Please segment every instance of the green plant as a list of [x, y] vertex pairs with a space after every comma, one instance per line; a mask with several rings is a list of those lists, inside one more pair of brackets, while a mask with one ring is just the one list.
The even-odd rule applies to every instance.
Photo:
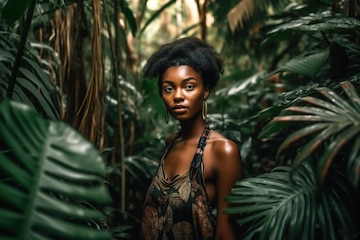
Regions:
[[[260, 87], [269, 85], [269, 78], [281, 92], [269, 107], [259, 110], [239, 124], [239, 129], [255, 128], [253, 139], [259, 140], [254, 144], [263, 146], [258, 156], [266, 156], [279, 166], [266, 173], [238, 182], [228, 199], [233, 205], [225, 211], [229, 214], [236, 214], [238, 223], [247, 229], [244, 239], [359, 239], [360, 233], [357, 228], [360, 224], [360, 212], [357, 203], [359, 201], [360, 135], [359, 77], [360, 49], [358, 45], [360, 24], [358, 20], [341, 11], [340, 7], [335, 13], [330, 2], [340, 4], [340, 1], [329, 1], [320, 8], [313, 8], [310, 1], [303, 5], [294, 5], [290, 8], [293, 17], [282, 18], [267, 28], [267, 34], [261, 46], [270, 49], [277, 44], [279, 53], [275, 57], [262, 80], [267, 81]], [[266, 52], [271, 55], [273, 50]]]
[[[0, 99], [7, 97], [13, 100], [27, 104], [35, 109], [45, 117], [54, 120], [60, 120], [60, 104], [59, 95], [55, 87], [50, 81], [50, 73], [45, 70], [38, 59], [38, 53], [34, 51], [28, 38], [28, 34], [32, 19], [36, 1], [35, 0], [18, 2], [19, 1], [9, 0], [4, 7], [0, 8], [1, 13], [0, 18], [0, 49]], [[22, 16], [29, 6], [23, 28], [20, 35], [14, 31], [14, 22]], [[49, 47], [39, 44], [36, 46], [43, 46], [52, 49]]]
[[349, 81], [339, 83], [348, 99], [345, 99], [329, 88], [323, 87], [316, 89], [320, 95], [319, 97], [308, 96], [297, 99], [288, 107], [286, 108], [265, 127], [258, 138], [267, 138], [273, 134], [293, 127], [293, 132], [289, 134], [278, 149], [278, 156], [286, 150], [292, 149], [291, 146], [300, 141], [302, 146], [297, 149], [296, 157], [292, 160], [293, 172], [300, 166], [307, 157], [319, 149], [322, 153], [317, 164], [316, 179], [320, 187], [322, 187], [332, 162], [337, 158], [343, 149], [350, 152], [346, 160], [347, 166], [347, 171], [349, 175], [349, 181], [356, 187], [360, 187], [360, 182], [358, 170], [360, 166], [359, 156], [360, 148], [360, 98], [355, 88]]
[[[360, 234], [356, 227], [360, 222], [359, 216], [360, 212], [356, 204], [359, 200], [359, 173], [360, 163], [359, 159], [360, 143], [360, 99], [353, 85], [349, 82], [340, 83], [347, 97], [347, 101], [331, 90], [323, 87], [317, 89], [320, 93], [319, 97], [308, 96], [296, 99], [290, 106], [286, 108], [263, 129], [259, 136], [263, 139], [276, 137], [281, 139], [285, 138], [278, 150], [278, 158], [282, 155], [282, 164], [293, 166], [277, 167], [269, 173], [264, 174], [254, 178], [249, 178], [237, 183], [227, 200], [236, 205], [226, 210], [227, 214], [241, 214], [238, 219], [238, 224], [249, 224], [249, 229], [245, 239], [286, 239], [356, 239]], [[321, 95], [326, 99], [320, 99]]]
[[338, 166], [331, 171], [331, 177], [328, 182], [328, 187], [321, 195], [317, 195], [317, 186], [314, 169], [314, 158], [300, 166], [290, 180], [291, 167], [285, 166], [280, 166], [276, 167], [269, 173], [265, 173], [253, 178], [248, 178], [237, 183], [227, 200], [237, 206], [227, 209], [225, 213], [232, 214], [241, 214], [238, 218], [237, 223], [241, 225], [245, 224], [247, 228], [244, 239], [302, 239], [306, 240], [315, 239], [355, 239], [360, 236], [357, 227], [359, 223], [358, 215], [359, 209], [357, 205], [358, 200], [351, 185], [348, 182], [342, 168]]
[[0, 213], [1, 217], [0, 224], [1, 239], [111, 239], [111, 234], [106, 229], [106, 218], [103, 212], [110, 203], [111, 199], [104, 182], [103, 177], [106, 171], [104, 161], [97, 149], [77, 132], [65, 123], [46, 120], [28, 106], [5, 99], [0, 104], [0, 171], [1, 175], [0, 182]]

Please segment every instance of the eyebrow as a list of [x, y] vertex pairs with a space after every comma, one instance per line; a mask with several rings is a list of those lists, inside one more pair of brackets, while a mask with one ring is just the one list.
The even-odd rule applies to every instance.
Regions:
[[[184, 79], [183, 78], [182, 82], [187, 82], [191, 80], [193, 80], [197, 81], [198, 80], [194, 77], [189, 77]], [[164, 80], [163, 79], [162, 84], [165, 83], [172, 83], [172, 81], [170, 80], [166, 80], [168, 79]]]

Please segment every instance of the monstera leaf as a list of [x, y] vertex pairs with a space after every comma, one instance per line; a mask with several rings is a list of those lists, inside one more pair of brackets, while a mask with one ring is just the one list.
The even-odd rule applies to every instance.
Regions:
[[290, 176], [291, 167], [285, 166], [275, 167], [272, 172], [264, 174], [237, 182], [230, 195], [225, 199], [233, 205], [225, 210], [226, 214], [239, 214], [237, 222], [239, 225], [246, 224], [248, 227], [243, 239], [255, 239], [259, 240], [278, 239], [302, 239], [306, 240], [317, 239], [331, 240], [334, 239], [357, 239], [359, 232], [358, 228], [359, 220], [356, 196], [354, 190], [347, 180], [347, 177], [337, 168], [332, 169], [328, 187], [321, 195], [317, 195], [313, 161], [307, 161], [301, 164], [291, 179]]
[[0, 225], [1, 239], [110, 239], [110, 233], [102, 229], [101, 225], [106, 221], [102, 211], [110, 202], [110, 196], [104, 184], [103, 176], [105, 172], [105, 165], [99, 152], [94, 146], [68, 125], [62, 122], [49, 121], [44, 119], [30, 107], [4, 99], [0, 106], [0, 217]]

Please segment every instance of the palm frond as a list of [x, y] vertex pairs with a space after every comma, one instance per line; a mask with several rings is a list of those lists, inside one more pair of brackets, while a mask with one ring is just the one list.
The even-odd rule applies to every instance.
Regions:
[[[350, 239], [358, 234], [355, 223], [353, 222], [350, 205], [342, 201], [345, 199], [354, 199], [353, 188], [349, 187], [346, 177], [338, 172], [333, 172], [332, 177], [338, 182], [333, 185], [329, 185], [329, 189], [319, 199], [316, 192], [316, 185], [315, 172], [313, 164], [305, 161], [297, 170], [290, 180], [291, 168], [282, 166], [274, 168], [272, 172], [260, 175], [254, 178], [248, 178], [241, 181], [237, 182], [230, 195], [225, 199], [233, 205], [225, 210], [225, 214], [240, 214], [237, 221], [238, 225], [247, 224], [250, 226], [243, 239], [338, 239]], [[337, 190], [338, 186], [342, 186], [341, 193]], [[331, 211], [336, 207], [337, 211]]]
[[[288, 148], [295, 142], [311, 135], [312, 139], [308, 141], [298, 150], [297, 155], [293, 162], [293, 169], [295, 170], [310, 155], [321, 146], [325, 147], [322, 158], [319, 161], [319, 165], [318, 176], [319, 182], [323, 182], [329, 167], [335, 157], [345, 144], [355, 141], [359, 141], [360, 137], [360, 122], [359, 97], [355, 90], [353, 85], [349, 82], [341, 82], [341, 86], [348, 98], [347, 100], [337, 94], [332, 90], [324, 87], [318, 88], [318, 92], [325, 98], [324, 100], [319, 98], [309, 96], [301, 98], [289, 107], [283, 110], [281, 115], [273, 119], [263, 130], [259, 137], [262, 138], [267, 137], [277, 132], [284, 127], [295, 126], [300, 123], [307, 125], [299, 128], [287, 137], [279, 148], [278, 155]], [[358, 165], [353, 161], [359, 161], [354, 158], [350, 158], [349, 166]], [[306, 106], [296, 106], [305, 102]], [[358, 149], [353, 149], [354, 152], [358, 152]]]
[[[12, 99], [26, 104], [33, 107], [44, 116], [53, 120], [60, 120], [59, 107], [60, 102], [54, 85], [52, 85], [49, 77], [41, 66], [35, 53], [30, 51], [27, 47], [26, 53], [22, 58], [20, 65], [19, 71], [14, 88]], [[0, 45], [3, 49], [1, 51], [2, 58], [0, 58], [0, 98], [5, 97], [9, 84], [8, 80], [10, 77], [14, 62], [15, 62], [16, 50], [13, 46], [18, 44], [17, 35], [7, 32], [0, 32]]]
[[1, 141], [0, 162], [1, 177], [0, 182], [0, 213], [1, 217], [0, 224], [0, 231], [3, 237], [9, 239], [47, 239], [51, 238], [70, 239], [110, 239], [110, 232], [98, 230], [106, 219], [100, 210], [110, 203], [110, 197], [104, 183], [105, 165], [99, 152], [95, 147], [72, 128], [64, 123], [44, 120], [41, 116], [28, 106], [5, 99], [0, 106], [0, 136]]
[[271, 7], [278, 9], [284, 6], [289, 1], [277, 0], [241, 0], [235, 7], [231, 9], [227, 16], [230, 28], [233, 33], [238, 26], [242, 28], [246, 24], [244, 22], [249, 23], [252, 18], [258, 19], [261, 17], [265, 18], [267, 13]]

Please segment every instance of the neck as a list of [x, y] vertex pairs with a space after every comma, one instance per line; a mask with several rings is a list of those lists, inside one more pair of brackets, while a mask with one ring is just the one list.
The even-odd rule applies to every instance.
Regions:
[[184, 121], [180, 122], [181, 132], [181, 138], [184, 140], [189, 140], [195, 138], [199, 138], [201, 135], [206, 123], [201, 117], [199, 120], [195, 120]]

